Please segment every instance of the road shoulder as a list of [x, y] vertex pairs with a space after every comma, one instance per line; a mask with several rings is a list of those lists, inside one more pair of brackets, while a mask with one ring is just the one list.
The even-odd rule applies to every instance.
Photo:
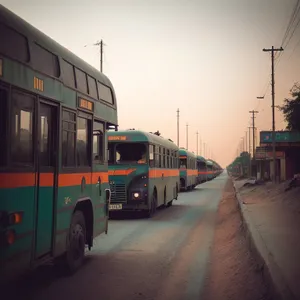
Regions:
[[270, 299], [268, 286], [265, 283], [258, 267], [252, 254], [249, 250], [243, 230], [241, 217], [235, 196], [232, 180], [229, 177], [223, 191], [222, 199], [219, 205], [214, 237], [209, 265], [209, 269], [201, 299], [208, 300], [217, 300], [215, 299], [225, 300], [229, 299], [234, 300], [242, 300]]
[[293, 222], [293, 213], [288, 211], [287, 207], [287, 203], [283, 203], [280, 197], [280, 192], [277, 187], [273, 187], [273, 190], [268, 190], [268, 186], [248, 188], [248, 191], [243, 190], [240, 183], [234, 182], [237, 202], [240, 209], [243, 225], [245, 235], [249, 248], [256, 259], [264, 279], [269, 285], [272, 296], [272, 299], [298, 299], [300, 290], [296, 281], [300, 274], [299, 264], [297, 258], [300, 248], [299, 242], [296, 240], [298, 228], [295, 231], [295, 222]]

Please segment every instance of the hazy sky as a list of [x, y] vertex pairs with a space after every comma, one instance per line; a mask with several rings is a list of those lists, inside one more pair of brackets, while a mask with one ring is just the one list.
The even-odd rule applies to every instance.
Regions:
[[[258, 130], [271, 130], [271, 97], [269, 89], [264, 100], [257, 101], [256, 97], [264, 95], [267, 84], [270, 79], [271, 63], [270, 53], [263, 52], [261, 48], [280, 47], [288, 22], [296, 0], [185, 0], [138, 0], [134, 1], [124, 0], [51, 0], [0, 0], [2, 4], [51, 37], [95, 67], [99, 69], [99, 48], [91, 45], [102, 38], [107, 46], [104, 49], [104, 72], [111, 80], [115, 88], [118, 102], [120, 129], [137, 128], [149, 131], [160, 130], [163, 136], [176, 140], [176, 109], [180, 108], [180, 146], [186, 146], [186, 123], [189, 123], [189, 149], [196, 152], [196, 131], [213, 152], [213, 158], [224, 167], [233, 159], [239, 142], [250, 124], [249, 110], [255, 109], [259, 110], [256, 120]], [[276, 71], [276, 105], [281, 104], [284, 98], [288, 96], [293, 83], [300, 80], [300, 25], [281, 58]], [[281, 113], [276, 112], [276, 128], [282, 130], [285, 126]]]

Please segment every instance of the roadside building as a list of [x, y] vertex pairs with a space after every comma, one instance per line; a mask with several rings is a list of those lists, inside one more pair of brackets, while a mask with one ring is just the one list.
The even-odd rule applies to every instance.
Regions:
[[[300, 132], [284, 131], [276, 131], [275, 133], [276, 167], [276, 174], [277, 180], [282, 181], [293, 178], [294, 174], [300, 173]], [[257, 179], [271, 179], [273, 175], [274, 169], [273, 163], [272, 140], [272, 131], [260, 131], [260, 146], [256, 148], [255, 158], [257, 162]]]

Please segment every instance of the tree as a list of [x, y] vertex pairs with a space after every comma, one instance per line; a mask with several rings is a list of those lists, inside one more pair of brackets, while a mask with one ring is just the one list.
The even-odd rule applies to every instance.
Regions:
[[291, 94], [292, 98], [286, 98], [283, 105], [279, 107], [280, 111], [282, 111], [286, 122], [287, 122], [287, 130], [296, 131], [300, 131], [300, 84], [296, 82], [290, 91], [290, 96]]

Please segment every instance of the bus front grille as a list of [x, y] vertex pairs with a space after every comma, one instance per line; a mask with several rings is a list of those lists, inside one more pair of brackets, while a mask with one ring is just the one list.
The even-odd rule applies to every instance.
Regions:
[[118, 203], [122, 202], [126, 202], [126, 188], [125, 184], [115, 183], [113, 185], [112, 183], [110, 187], [111, 189], [111, 202], [118, 202]]

